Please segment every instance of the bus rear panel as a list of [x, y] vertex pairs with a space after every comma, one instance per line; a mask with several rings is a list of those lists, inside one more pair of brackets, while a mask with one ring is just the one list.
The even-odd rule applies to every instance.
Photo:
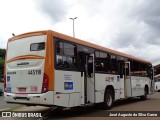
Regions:
[[26, 37], [21, 37], [17, 39], [9, 40], [7, 48], [6, 61], [6, 67], [4, 87], [5, 92], [4, 97], [5, 101], [14, 103], [31, 104], [52, 105], [53, 105], [53, 91], [49, 90], [49, 77], [47, 73], [45, 73], [45, 67], [47, 39], [47, 35], [43, 33], [43, 35], [30, 36]]

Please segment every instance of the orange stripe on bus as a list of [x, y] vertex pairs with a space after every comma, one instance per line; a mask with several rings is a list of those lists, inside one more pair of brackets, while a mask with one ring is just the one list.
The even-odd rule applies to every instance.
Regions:
[[48, 31], [47, 38], [46, 46], [46, 50], [45, 65], [44, 70], [45, 74], [47, 74], [49, 78], [49, 88], [47, 88], [51, 91], [54, 90], [54, 47], [53, 43], [54, 45], [52, 38], [53, 40], [53, 35], [51, 31]]
[[46, 57], [34, 55], [24, 55], [22, 56], [18, 56], [6, 61], [6, 63], [12, 62], [17, 60], [28, 59], [44, 59]]
[[8, 42], [14, 41], [22, 38], [34, 36], [44, 35], [47, 34], [47, 31], [38, 31], [36, 32], [32, 32], [26, 33], [19, 35], [13, 37], [8, 40]]

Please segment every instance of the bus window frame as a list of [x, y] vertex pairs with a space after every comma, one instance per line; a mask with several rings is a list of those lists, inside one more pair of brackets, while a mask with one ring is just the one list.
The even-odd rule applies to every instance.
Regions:
[[[31, 43], [30, 46], [30, 51], [42, 51], [46, 49], [46, 43], [44, 42], [39, 42], [35, 43]], [[32, 45], [37, 44], [42, 44], [40, 43], [44, 43], [44, 48], [42, 49], [36, 50], [32, 50], [31, 47], [32, 49]]]
[[[109, 72], [105, 71], [100, 71], [96, 70], [96, 66], [95, 69], [95, 73], [108, 74], [118, 75], [118, 62], [117, 55], [112, 53], [100, 50], [96, 49], [95, 50], [94, 52], [95, 56], [95, 64], [96, 62], [96, 52], [99, 52], [99, 56], [100, 56], [100, 52], [107, 54], [107, 57], [109, 54], [110, 58], [109, 63], [109, 67], [110, 71]], [[116, 70], [114, 74], [111, 70], [111, 55], [114, 55], [116, 58], [116, 64], [115, 66]]]
[[[56, 37], [53, 36], [54, 44], [54, 51], [55, 49], [54, 55], [55, 53], [54, 58], [55, 61], [54, 66], [56, 70], [73, 71], [77, 71], [77, 44], [74, 43], [60, 38]], [[64, 56], [65, 57], [68, 57], [75, 58], [75, 66], [76, 67], [72, 68], [58, 67], [57, 64], [57, 55], [62, 56], [62, 60]], [[75, 55], [76, 56], [69, 55], [65, 55], [64, 52], [64, 43], [71, 44], [76, 47], [76, 51], [74, 51]], [[58, 54], [60, 53], [57, 54], [57, 49], [56, 42], [62, 42], [63, 44], [63, 53]]]
[[[82, 71], [79, 65], [77, 64], [79, 63], [78, 58], [78, 52], [80, 52], [79, 49], [80, 46], [89, 49], [87, 50], [91, 50], [92, 51], [87, 51], [87, 52], [82, 50], [81, 52], [91, 53], [89, 54], [93, 53], [95, 57], [94, 56], [94, 61], [96, 61], [96, 55], [95, 53], [96, 51], [105, 53], [111, 55], [109, 56], [114, 55], [116, 56], [116, 71], [115, 73], [111, 72], [101, 71], [97, 71], [95, 67], [95, 73], [106, 74], [120, 75], [119, 71], [118, 70], [118, 61], [121, 60], [124, 62], [130, 60], [132, 60], [133, 62], [133, 60], [139, 63], [141, 63], [149, 65], [148, 63], [141, 62], [137, 60], [131, 59], [127, 57], [122, 56], [112, 53], [108, 52], [98, 49], [87, 46], [82, 44], [71, 42], [70, 41], [66, 39], [67, 40], [57, 37], [53, 36], [54, 44], [54, 48], [55, 46], [54, 50], [55, 50], [54, 54], [56, 54], [54, 55], [55, 59], [54, 57], [55, 62], [54, 65], [55, 69], [59, 70], [70, 71], [77, 71], [81, 72]], [[75, 67], [74, 69], [58, 68], [57, 65], [56, 55], [62, 55], [64, 54], [57, 54], [56, 46], [56, 42], [59, 41], [74, 45], [76, 46], [76, 56], [75, 54], [76, 60]], [[146, 76], [137, 76], [138, 77], [149, 77], [150, 75]], [[137, 75], [130, 75], [132, 76], [136, 76]], [[110, 60], [110, 65], [111, 63], [111, 58]], [[100, 53], [99, 54], [100, 56]]]
[[[134, 60], [131, 59], [129, 60], [131, 64], [131, 76], [140, 77], [149, 77], [149, 79], [151, 75], [150, 74], [151, 68], [149, 66], [151, 65], [149, 64], [144, 63]], [[135, 69], [136, 66], [137, 65], [138, 65], [137, 69], [139, 70], [132, 70]], [[143, 72], [145, 71], [146, 73], [146, 74], [145, 76]], [[141, 70], [143, 69], [146, 68], [146, 70], [145, 70]], [[138, 73], [139, 71], [139, 75]], [[135, 64], [136, 62], [136, 65]], [[137, 63], [138, 63], [139, 64], [137, 64]], [[134, 64], [134, 65], [133, 66], [133, 64]], [[145, 66], [145, 67], [144, 68], [144, 66]], [[136, 72], [135, 73], [135, 71], [136, 71]]]

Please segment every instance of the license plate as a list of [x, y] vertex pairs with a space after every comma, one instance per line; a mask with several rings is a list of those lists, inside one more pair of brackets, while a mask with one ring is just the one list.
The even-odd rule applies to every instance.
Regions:
[[26, 88], [18, 88], [18, 91], [21, 92], [26, 92]]
[[36, 86], [31, 86], [31, 91], [33, 92], [37, 92], [38, 91], [38, 87]]

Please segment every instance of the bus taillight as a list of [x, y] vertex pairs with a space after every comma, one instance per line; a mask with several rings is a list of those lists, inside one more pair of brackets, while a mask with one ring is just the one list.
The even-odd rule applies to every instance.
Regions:
[[49, 79], [49, 77], [44, 73], [42, 86], [42, 91], [40, 92], [44, 93], [48, 91]]
[[4, 77], [4, 91], [6, 92], [7, 91], [6, 88], [6, 74]]

